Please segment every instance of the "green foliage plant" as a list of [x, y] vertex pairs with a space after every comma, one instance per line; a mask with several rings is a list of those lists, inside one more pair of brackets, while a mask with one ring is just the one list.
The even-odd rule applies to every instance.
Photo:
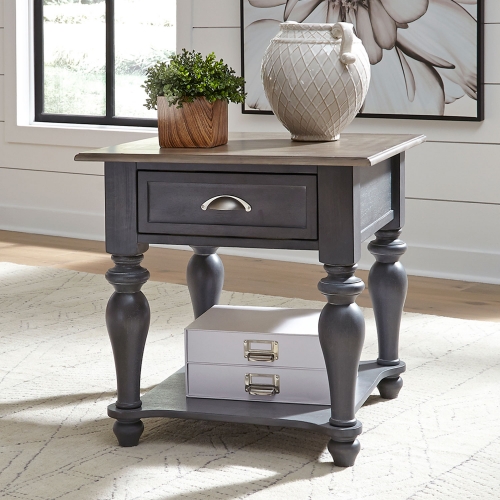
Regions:
[[244, 79], [235, 75], [235, 71], [221, 60], [217, 60], [215, 54], [211, 53], [204, 59], [201, 53], [184, 49], [181, 53], [173, 56], [168, 63], [160, 60], [146, 70], [146, 79], [143, 86], [148, 97], [145, 105], [147, 109], [157, 109], [157, 99], [160, 95], [165, 97], [170, 106], [175, 105], [180, 108], [187, 102], [193, 102], [196, 98], [204, 97], [211, 103], [219, 100], [236, 103], [242, 103], [246, 95], [244, 91]]

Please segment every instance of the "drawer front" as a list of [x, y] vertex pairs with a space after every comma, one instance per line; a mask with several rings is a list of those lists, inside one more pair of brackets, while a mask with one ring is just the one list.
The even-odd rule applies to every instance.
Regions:
[[[261, 366], [255, 367], [223, 365], [216, 365], [187, 363], [187, 396], [192, 397], [252, 401], [326, 405], [330, 405], [330, 398], [328, 380], [326, 370], [276, 369]], [[279, 393], [271, 395], [253, 395], [245, 390], [246, 374], [253, 374], [252, 380], [253, 384], [273, 384], [273, 375], [279, 375]], [[263, 377], [258, 375], [269, 375]]]
[[[315, 175], [228, 174], [222, 173], [166, 172], [139, 171], [138, 175], [139, 197], [139, 232], [179, 235], [214, 236], [274, 239], [317, 239], [317, 191]], [[224, 197], [225, 204], [218, 203], [219, 197]], [[205, 202], [215, 199], [211, 204]]]
[[[186, 332], [186, 362], [245, 365], [251, 370], [257, 365], [261, 366], [318, 369], [325, 369], [325, 361], [317, 335], [279, 335], [256, 333], [228, 332], [218, 332], [198, 330]], [[276, 356], [271, 353], [275, 344]], [[268, 361], [263, 361], [269, 351]], [[260, 350], [265, 356], [258, 356]], [[245, 346], [247, 346], [247, 358], [245, 354]], [[314, 329], [317, 333], [317, 322]], [[253, 357], [252, 353], [257, 353]]]

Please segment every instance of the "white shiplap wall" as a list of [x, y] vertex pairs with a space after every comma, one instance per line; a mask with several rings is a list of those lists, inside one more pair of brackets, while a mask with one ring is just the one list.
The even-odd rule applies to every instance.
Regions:
[[[496, 48], [500, 43], [500, 0], [486, 0], [486, 84], [485, 88], [486, 118], [482, 123], [461, 122], [357, 119], [349, 129], [355, 132], [402, 132], [427, 134], [429, 142], [409, 152], [407, 156], [407, 221], [403, 235], [410, 248], [403, 261], [409, 272], [415, 274], [500, 283], [500, 176], [500, 60], [496, 55]], [[4, 99], [0, 99], [0, 228], [46, 234], [103, 239], [103, 198], [102, 165], [93, 163], [74, 163], [73, 157], [81, 148], [4, 142]], [[195, 49], [205, 53], [214, 51], [239, 72], [240, 66], [239, 0], [180, 0], [180, 7], [188, 23], [183, 39]], [[239, 106], [231, 105], [230, 110], [230, 129], [236, 131], [278, 131], [283, 129], [273, 116], [242, 115]], [[234, 253], [308, 262], [317, 262], [316, 252], [286, 252], [237, 249]], [[3, 45], [3, 28], [0, 28], [0, 97], [4, 92], [3, 54], [13, 49]], [[3, 26], [3, 4], [13, 0], [0, 0], [0, 26]], [[365, 252], [361, 264], [368, 267], [372, 260]]]
[[4, 113], [4, 98], [3, 100], [4, 92], [4, 78], [5, 74], [4, 65], [4, 12], [4, 7], [3, 0], [0, 0], [0, 124], [4, 122], [5, 118]]

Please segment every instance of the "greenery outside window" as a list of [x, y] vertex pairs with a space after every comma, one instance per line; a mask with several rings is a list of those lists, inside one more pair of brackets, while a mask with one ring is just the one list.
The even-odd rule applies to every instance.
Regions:
[[157, 126], [156, 113], [144, 107], [147, 97], [142, 85], [145, 79], [146, 69], [157, 61], [169, 59], [175, 52], [175, 40], [176, 0], [34, 0], [35, 109], [35, 121], [44, 122], [143, 126]]

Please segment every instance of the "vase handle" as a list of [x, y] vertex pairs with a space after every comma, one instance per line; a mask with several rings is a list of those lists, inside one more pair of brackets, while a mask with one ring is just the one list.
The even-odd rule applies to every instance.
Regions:
[[342, 63], [346, 65], [353, 64], [356, 60], [356, 56], [352, 52], [352, 48], [354, 41], [354, 37], [353, 24], [343, 22], [339, 22], [334, 24], [332, 28], [332, 34], [335, 39], [342, 39], [341, 47], [340, 52], [340, 59]]

